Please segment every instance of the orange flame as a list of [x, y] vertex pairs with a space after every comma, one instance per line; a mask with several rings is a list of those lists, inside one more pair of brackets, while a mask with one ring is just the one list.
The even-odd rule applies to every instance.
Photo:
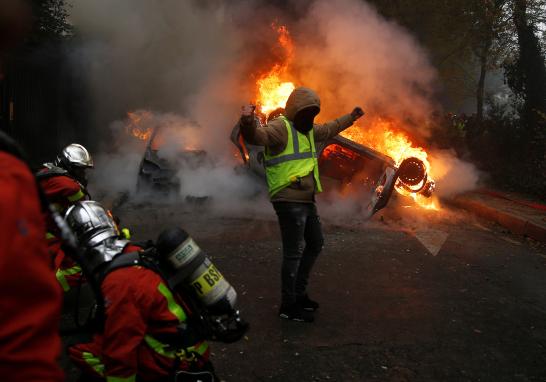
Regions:
[[271, 28], [274, 28], [278, 34], [278, 47], [283, 51], [284, 61], [280, 63], [275, 64], [271, 70], [259, 78], [256, 83], [258, 92], [257, 101], [257, 105], [260, 112], [266, 115], [276, 109], [284, 107], [287, 99], [291, 92], [295, 89], [295, 85], [291, 82], [285, 81], [290, 63], [292, 61], [294, 48], [293, 43], [288, 30], [285, 26], [277, 26], [273, 23]]
[[150, 127], [144, 128], [140, 125], [144, 122], [148, 120], [152, 117], [152, 113], [148, 111], [139, 111], [137, 112], [128, 112], [127, 114], [128, 120], [125, 128], [128, 133], [137, 138], [145, 141], [149, 139], [152, 133], [152, 128]]
[[[428, 153], [421, 147], [416, 147], [404, 133], [396, 130], [393, 125], [393, 122], [380, 119], [374, 122], [370, 128], [364, 129], [355, 125], [341, 133], [342, 136], [372, 148], [391, 157], [394, 161], [397, 167], [401, 164], [404, 159], [414, 157], [421, 160], [425, 166], [426, 172], [430, 175], [431, 166], [428, 160]], [[438, 201], [434, 198], [427, 198], [422, 195], [410, 192], [399, 184], [394, 187], [399, 193], [405, 196], [411, 197], [417, 204], [426, 209], [439, 210]]]
[[422, 147], [414, 147], [408, 137], [403, 132], [396, 132], [392, 122], [380, 119], [373, 123], [372, 127], [367, 130], [355, 125], [342, 132], [341, 135], [354, 141], [370, 147], [391, 157], [398, 167], [404, 159], [411, 157], [415, 157], [423, 161], [428, 172], [430, 165], [427, 159], [427, 153]]

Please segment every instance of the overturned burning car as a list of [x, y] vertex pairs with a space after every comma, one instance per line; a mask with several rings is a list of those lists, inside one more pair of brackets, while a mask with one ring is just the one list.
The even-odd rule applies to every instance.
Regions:
[[[427, 198], [431, 196], [435, 187], [434, 181], [429, 179], [425, 165], [421, 159], [414, 157], [409, 157], [405, 159], [397, 166], [393, 159], [373, 149], [338, 135], [324, 142], [317, 143], [317, 153], [319, 158], [320, 178], [326, 192], [336, 191], [344, 193], [351, 192], [368, 202], [369, 217], [386, 206], [395, 188], [402, 190], [407, 194], [418, 194]], [[230, 140], [238, 149], [242, 160], [246, 167], [255, 174], [265, 179], [264, 150], [262, 146], [252, 145], [245, 141], [241, 134], [239, 124], [232, 129]], [[280, 114], [282, 109], [268, 116], [272, 118]], [[258, 123], [263, 123], [265, 118], [263, 116]]]

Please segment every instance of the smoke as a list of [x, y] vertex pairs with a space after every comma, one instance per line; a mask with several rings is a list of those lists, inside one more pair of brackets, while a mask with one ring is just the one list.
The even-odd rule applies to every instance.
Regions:
[[138, 169], [142, 158], [142, 154], [126, 147], [109, 153], [104, 152], [94, 155], [94, 159], [95, 169], [91, 170], [88, 175], [90, 182], [90, 186], [93, 198], [101, 199], [105, 196], [114, 196], [121, 193], [134, 193], [136, 189]]
[[71, 11], [71, 19], [82, 42], [73, 56], [85, 68], [89, 87], [94, 96], [95, 108], [94, 120], [103, 137], [109, 137], [108, 127], [112, 121], [123, 118], [126, 112], [139, 109], [151, 109], [160, 112], [173, 112], [198, 122], [206, 132], [207, 139], [202, 139], [203, 149], [225, 150], [228, 145], [225, 139], [225, 129], [231, 127], [237, 116], [241, 101], [235, 96], [242, 93], [241, 88], [248, 85], [235, 78], [241, 77], [240, 48], [244, 42], [239, 35], [225, 3], [220, 1], [208, 2], [165, 0], [160, 2], [148, 0], [82, 0], [74, 1]]
[[217, 212], [223, 212], [231, 215], [248, 216], [248, 214], [255, 216], [261, 212], [269, 212], [266, 187], [262, 182], [246, 171], [219, 163], [210, 162], [199, 166], [192, 166], [182, 165], [177, 175], [181, 182], [180, 195], [187, 201], [194, 201], [198, 203], [202, 200], [209, 207]]
[[[118, 0], [79, 0], [72, 3], [71, 20], [78, 32], [80, 43], [72, 58], [82, 67], [94, 100], [93, 121], [97, 129], [91, 134], [100, 141], [95, 146], [96, 168], [93, 173], [91, 186], [115, 192], [135, 190], [137, 170], [146, 144], [128, 133], [126, 113], [141, 109], [153, 110], [150, 126], [160, 125], [166, 137], [160, 151], [163, 157], [177, 163], [177, 174], [181, 181], [181, 197], [211, 195], [217, 207], [229, 205], [235, 208], [256, 193], [256, 181], [233, 171], [237, 164], [229, 135], [239, 115], [240, 106], [253, 99], [256, 76], [274, 65], [276, 56], [272, 49], [277, 36], [270, 27], [271, 23], [286, 24], [294, 39], [295, 51], [290, 72], [296, 85], [305, 85], [317, 90], [322, 100], [321, 121], [350, 112], [354, 106], [361, 105], [367, 113], [361, 125], [366, 129], [368, 122], [380, 117], [394, 118], [413, 135], [429, 136], [429, 120], [436, 106], [433, 100], [436, 75], [423, 50], [407, 31], [393, 23], [385, 20], [367, 3], [356, 0], [327, 1], [289, 2], [281, 10], [264, 1]], [[189, 148], [207, 151], [207, 160], [197, 167], [178, 160], [180, 151]], [[437, 157], [448, 164], [445, 179], [473, 170], [446, 153]], [[454, 193], [458, 186], [445, 183]], [[471, 176], [463, 188], [469, 188]], [[444, 187], [443, 180], [438, 182], [440, 189]], [[287, 12], [296, 9], [299, 13]]]
[[[368, 120], [378, 116], [395, 118], [401, 122], [411, 121], [416, 133], [427, 134], [426, 123], [435, 107], [432, 102], [436, 72], [428, 62], [426, 54], [410, 34], [399, 26], [382, 18], [371, 6], [364, 2], [353, 0], [344, 0], [333, 2], [324, 0], [314, 2], [305, 21], [295, 30], [297, 43], [295, 65], [301, 82], [315, 88], [321, 96], [323, 118], [332, 118], [343, 112], [350, 112], [353, 106], [361, 105], [368, 114]], [[362, 123], [366, 127], [366, 117]]]
[[431, 175], [438, 185], [437, 195], [443, 197], [448, 197], [474, 189], [477, 185], [480, 177], [478, 171], [475, 166], [456, 157], [455, 153], [450, 150], [434, 150], [430, 152], [430, 160], [434, 165], [431, 170]]

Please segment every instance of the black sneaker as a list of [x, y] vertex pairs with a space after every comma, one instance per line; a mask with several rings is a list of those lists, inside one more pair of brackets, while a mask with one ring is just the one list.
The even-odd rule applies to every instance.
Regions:
[[302, 307], [305, 311], [312, 312], [316, 311], [319, 307], [319, 305], [316, 301], [309, 299], [308, 295], [304, 295], [304, 296], [299, 297], [298, 296], [297, 301]]
[[289, 305], [282, 304], [279, 311], [279, 317], [295, 321], [302, 322], [306, 322], [310, 323], [314, 321], [313, 314], [303, 309], [301, 305], [297, 303]]

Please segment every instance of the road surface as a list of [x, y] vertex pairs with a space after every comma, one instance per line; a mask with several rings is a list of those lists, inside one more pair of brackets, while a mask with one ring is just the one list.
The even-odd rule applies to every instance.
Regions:
[[[124, 225], [130, 227], [137, 240], [157, 237], [161, 229], [174, 225], [184, 227], [210, 255], [217, 266], [238, 292], [242, 316], [252, 324], [247, 338], [235, 344], [212, 343], [213, 361], [219, 375], [228, 382], [266, 381], [546, 381], [546, 251], [543, 245], [508, 233], [462, 212], [444, 208], [441, 212], [425, 211], [415, 207], [391, 206], [368, 221], [359, 218], [357, 212], [348, 213], [331, 207], [322, 209], [326, 244], [311, 277], [310, 296], [321, 304], [314, 324], [297, 323], [278, 319], [280, 279], [280, 237], [271, 205], [264, 204], [249, 211], [235, 209], [218, 211], [207, 204], [187, 205], [159, 205], [128, 203], [116, 210]], [[70, 380], [75, 380], [75, 370], [63, 360]]]

